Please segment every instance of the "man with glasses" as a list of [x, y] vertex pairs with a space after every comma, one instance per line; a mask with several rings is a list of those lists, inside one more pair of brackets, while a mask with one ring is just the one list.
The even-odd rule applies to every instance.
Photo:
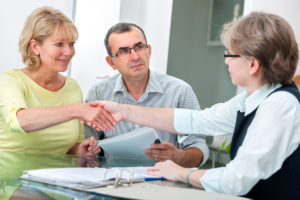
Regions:
[[[124, 104], [128, 104], [152, 107], [179, 108], [195, 109], [200, 110], [200, 107], [196, 97], [190, 85], [183, 81], [176, 78], [149, 70], [149, 63], [151, 52], [151, 47], [147, 42], [144, 31], [138, 25], [127, 23], [118, 23], [109, 29], [105, 38], [105, 44], [108, 55], [105, 60], [114, 70], [118, 70], [119, 74], [102, 81], [92, 86], [88, 93], [86, 101], [89, 102], [100, 100], [109, 100]], [[208, 149], [204, 137], [191, 135], [178, 141], [177, 135], [156, 130], [160, 139], [161, 143], [157, 144], [152, 144], [150, 149], [145, 149], [145, 154], [155, 161], [171, 160], [182, 166], [189, 167], [193, 167], [201, 165], [206, 162], [208, 155]], [[114, 130], [107, 130], [100, 132], [89, 126], [85, 126], [85, 134], [86, 138], [93, 136], [97, 139], [103, 139], [116, 136], [133, 130], [141, 126], [128, 122], [122, 122], [115, 125]]]

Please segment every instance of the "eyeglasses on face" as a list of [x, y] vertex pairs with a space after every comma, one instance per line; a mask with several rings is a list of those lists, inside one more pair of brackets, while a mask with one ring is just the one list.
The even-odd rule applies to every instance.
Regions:
[[242, 57], [240, 55], [236, 54], [232, 54], [228, 51], [225, 51], [224, 54], [224, 58], [231, 57]]
[[145, 50], [149, 47], [148, 46], [147, 44], [139, 43], [137, 44], [131, 48], [127, 47], [123, 47], [119, 48], [119, 49], [116, 54], [112, 54], [111, 57], [129, 57], [131, 53], [132, 48], [138, 55], [138, 53], [142, 53], [146, 51]]

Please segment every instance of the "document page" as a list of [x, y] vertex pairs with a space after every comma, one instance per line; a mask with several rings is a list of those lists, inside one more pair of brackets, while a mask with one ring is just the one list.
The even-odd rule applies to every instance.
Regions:
[[152, 160], [147, 156], [145, 155], [144, 150], [144, 149], [149, 148], [154, 141], [159, 138], [155, 130], [151, 128], [146, 127], [142, 127], [142, 128], [135, 129], [135, 130], [121, 135], [110, 138], [105, 139], [103, 140], [99, 140], [99, 145], [100, 145], [103, 150], [104, 148], [105, 153], [112, 157], [128, 158], [144, 160]]

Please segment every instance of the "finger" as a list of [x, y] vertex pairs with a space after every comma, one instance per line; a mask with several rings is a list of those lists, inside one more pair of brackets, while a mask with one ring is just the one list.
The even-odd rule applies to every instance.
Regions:
[[92, 147], [91, 150], [92, 152], [96, 153], [100, 153], [101, 150], [100, 149], [98, 145], [96, 147], [96, 145]]
[[106, 129], [104, 130], [111, 130], [114, 126], [114, 124], [110, 121], [109, 120], [110, 113], [109, 113], [105, 110], [101, 108], [97, 108], [99, 109], [99, 115], [96, 119], [96, 120], [98, 123], [100, 125]]
[[101, 117], [104, 122], [109, 126], [112, 127], [116, 124], [116, 120], [113, 118], [111, 114], [104, 109], [102, 109], [102, 113]]
[[157, 171], [159, 169], [157, 167], [153, 166], [154, 167], [150, 167], [146, 170], [149, 171]]
[[88, 102], [89, 105], [93, 107], [100, 106], [101, 106], [100, 102], [96, 101], [92, 102]]
[[176, 147], [175, 146], [167, 142], [163, 142], [163, 143], [156, 144], [156, 143], [151, 144], [151, 148], [156, 149], [169, 149], [174, 147], [172, 146]]
[[97, 124], [95, 128], [97, 131], [104, 131], [109, 130], [107, 129], [101, 125], [99, 124]]
[[93, 152], [95, 152], [99, 150], [100, 149], [97, 143], [91, 142], [90, 143], [88, 149], [88, 151]]
[[163, 149], [163, 145], [161, 144], [157, 144], [153, 143], [152, 145], [151, 143], [151, 149]]
[[92, 127], [99, 131], [105, 130], [109, 130], [108, 127], [106, 127], [102, 125], [104, 123], [101, 121], [97, 121], [99, 120], [95, 121], [92, 123], [91, 121], [90, 123]]

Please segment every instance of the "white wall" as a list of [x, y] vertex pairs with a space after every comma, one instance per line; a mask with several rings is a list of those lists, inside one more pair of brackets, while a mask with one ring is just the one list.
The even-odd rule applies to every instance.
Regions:
[[72, 19], [73, 4], [74, 0], [25, 0], [0, 0], [0, 25], [1, 29], [0, 34], [0, 74], [7, 70], [11, 68], [21, 68], [25, 65], [22, 63], [21, 56], [18, 50], [18, 46], [19, 36], [24, 25], [26, 19], [29, 14], [36, 8], [47, 5], [47, 6], [51, 6], [64, 12], [68, 17]]
[[107, 54], [104, 45], [104, 38], [107, 31], [112, 25], [119, 22], [120, 8], [120, 0], [77, 0], [75, 23], [79, 32], [79, 38], [75, 45], [76, 53], [72, 61], [69, 75], [78, 81], [83, 93], [83, 96], [86, 97], [87, 92], [91, 85], [99, 80], [115, 73], [107, 63], [106, 64], [105, 58]]
[[[300, 44], [300, 25], [299, 21], [300, 17], [300, 1], [296, 0], [245, 0], [244, 14], [248, 14], [252, 11], [260, 11], [271, 12], [279, 15], [289, 22], [293, 28], [295, 33], [298, 45]], [[298, 62], [298, 66], [297, 69], [296, 74], [300, 74], [300, 62]]]
[[125, 22], [129, 22], [134, 23], [140, 26], [144, 29], [147, 39], [148, 43], [152, 45], [152, 53], [150, 63], [150, 68], [154, 70], [158, 71], [162, 73], [166, 73], [167, 71], [168, 52], [169, 46], [169, 41], [171, 21], [172, 10], [173, 0], [125, 0], [121, 2], [120, 21]]

